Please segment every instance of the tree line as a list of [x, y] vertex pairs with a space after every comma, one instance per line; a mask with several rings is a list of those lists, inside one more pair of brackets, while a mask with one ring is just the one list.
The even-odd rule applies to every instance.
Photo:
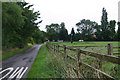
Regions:
[[53, 23], [49, 25], [46, 25], [47, 33], [46, 32], [48, 40], [52, 41], [53, 40], [59, 40], [68, 41], [68, 36], [69, 38], [68, 33], [68, 32], [66, 28], [65, 27], [65, 23], [63, 22], [60, 24], [55, 24]]
[[[75, 41], [81, 40], [90, 41], [116, 41], [120, 40], [120, 22], [115, 22], [117, 21], [113, 20], [108, 21], [108, 17], [107, 16], [108, 14], [105, 8], [103, 8], [102, 12], [101, 21], [101, 25], [98, 25], [98, 23], [94, 21], [92, 21], [88, 19], [83, 19], [76, 23], [77, 30], [76, 34], [73, 27], [70, 34], [69, 35], [67, 29], [65, 27], [65, 23], [63, 22], [60, 24], [55, 23], [57, 24], [55, 24], [51, 23], [53, 24], [49, 25], [46, 26], [47, 32], [46, 31], [49, 40], [51, 41], [52, 40], [57, 40], [72, 41], [70, 42]], [[118, 29], [116, 32], [115, 29], [116, 23], [118, 25]]]
[[38, 24], [42, 22], [42, 20], [38, 21], [39, 17], [40, 19], [40, 14], [38, 10], [37, 12], [31, 7], [34, 6], [30, 4], [25, 2], [16, 2], [18, 3], [13, 2], [9, 3], [10, 2], [6, 2], [2, 3], [2, 44], [3, 50], [11, 48], [17, 48], [15, 47], [21, 48], [25, 47], [29, 43], [33, 44], [38, 43], [44, 42], [46, 33], [42, 31], [40, 31]]
[[[101, 21], [101, 25], [98, 25], [98, 23], [94, 21], [92, 21], [88, 19], [83, 19], [76, 23], [77, 31], [78, 32], [75, 32], [73, 27], [71, 30], [71, 32], [72, 33], [68, 34], [68, 30], [66, 29], [65, 24], [64, 22], [61, 22], [61, 24], [55, 23], [49, 24], [51, 25], [46, 25], [46, 32], [40, 30], [38, 24], [40, 24], [42, 22], [39, 11], [34, 11], [34, 8], [31, 7], [34, 6], [30, 4], [25, 2], [17, 2], [11, 3], [6, 2], [2, 3], [2, 46], [3, 50], [5, 49], [14, 48], [19, 47], [17, 48], [22, 48], [28, 45], [28, 43], [34, 44], [38, 44], [48, 40], [52, 41], [55, 40], [71, 41], [71, 42], [80, 40], [93, 41], [100, 41], [104, 40], [102, 41], [120, 40], [120, 22], [116, 22], [115, 20], [111, 20], [108, 22], [107, 12], [105, 8], [103, 8], [102, 13]], [[119, 30], [115, 31], [115, 27], [116, 23], [118, 25], [118, 29]], [[39, 22], [38, 20], [39, 18]]]

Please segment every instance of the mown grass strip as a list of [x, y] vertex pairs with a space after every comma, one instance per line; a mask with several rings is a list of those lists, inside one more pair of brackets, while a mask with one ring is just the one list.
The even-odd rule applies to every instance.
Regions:
[[[55, 60], [53, 60], [53, 56], [49, 53], [46, 47], [46, 45], [43, 45], [40, 49], [34, 62], [28, 74], [27, 75], [28, 80], [30, 78], [59, 78], [61, 74], [57, 73], [56, 69], [54, 68], [53, 64], [57, 64]], [[59, 65], [56, 66], [61, 67]]]
[[9, 58], [15, 55], [28, 49], [32, 47], [33, 46], [27, 46], [27, 47], [13, 51], [11, 52], [5, 53], [2, 55], [0, 55], [1, 56], [3, 57], [0, 57], [1, 58], [3, 59], [0, 59], [0, 60], [4, 60]]

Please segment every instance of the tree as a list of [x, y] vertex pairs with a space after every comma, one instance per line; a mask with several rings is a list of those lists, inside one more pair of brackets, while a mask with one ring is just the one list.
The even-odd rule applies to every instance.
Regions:
[[59, 38], [61, 40], [67, 41], [68, 39], [68, 32], [66, 28], [65, 27], [65, 23], [63, 21], [60, 25], [61, 29], [60, 27]]
[[115, 34], [116, 36], [115, 27], [116, 21], [115, 20], [111, 20], [109, 23], [108, 20], [107, 14], [108, 16], [106, 9], [104, 8], [103, 7], [101, 21], [101, 25], [98, 25], [94, 28], [96, 28], [96, 33], [95, 33], [97, 36], [97, 40], [115, 40]]
[[34, 32], [32, 37], [35, 43], [39, 44], [44, 42], [45, 41], [46, 41], [45, 37], [46, 39], [46, 33], [43, 31], [38, 30], [40, 29], [36, 29], [35, 32]]
[[118, 41], [120, 41], [120, 22], [118, 22], [118, 26], [117, 35]]
[[33, 5], [31, 5], [25, 2], [19, 2], [18, 5], [23, 9], [23, 13], [22, 14], [25, 18], [24, 23], [25, 21], [25, 23], [22, 28], [18, 31], [17, 30], [18, 34], [20, 34], [22, 38], [21, 43], [22, 43], [24, 44], [20, 45], [22, 47], [26, 45], [27, 45], [27, 43], [29, 42], [30, 36], [31, 38], [33, 34], [36, 30], [37, 29], [40, 27], [36, 26], [43, 21], [42, 20], [37, 22], [35, 21], [39, 18], [40, 18], [39, 16], [40, 14], [38, 10], [37, 12], [33, 11], [34, 9], [31, 10], [30, 7], [31, 9]]
[[108, 27], [109, 32], [109, 36], [110, 40], [115, 40], [115, 36], [116, 34], [115, 29], [116, 21], [115, 20], [111, 20], [109, 23], [109, 27], [108, 25], [109, 29]]
[[46, 25], [47, 32], [47, 36], [50, 41], [55, 40], [60, 40], [58, 39], [66, 41], [68, 38], [68, 32], [66, 28], [65, 29], [65, 24], [63, 22], [59, 25], [60, 24], [53, 24], [53, 23], [50, 25]]
[[108, 28], [109, 28], [108, 24], [108, 20], [106, 19], [108, 19], [107, 14], [108, 16], [106, 9], [104, 7], [102, 11], [101, 24], [101, 39], [104, 40], [109, 40], [111, 38], [107, 35], [109, 35], [109, 31]]
[[71, 33], [71, 43], [73, 43], [75, 34], [74, 28], [72, 28]]
[[77, 28], [77, 30], [80, 34], [81, 33], [82, 36], [81, 36], [83, 40], [90, 40], [92, 34], [93, 35], [95, 32], [95, 27], [97, 24], [98, 23], [88, 20], [84, 19], [82, 20], [76, 24]]
[[3, 19], [2, 17], [3, 22], [1, 23], [3, 24], [2, 28], [3, 26], [2, 30], [3, 40], [2, 38], [3, 44], [2, 42], [3, 48], [4, 49], [12, 48], [19, 47], [17, 48], [22, 48], [28, 45], [26, 44], [30, 42], [30, 40], [34, 40], [33, 37], [33, 35], [38, 28], [39, 30], [38, 24], [42, 22], [42, 20], [37, 22], [36, 21], [36, 20], [41, 17], [39, 17], [40, 13], [38, 12], [36, 12], [30, 9], [33, 5], [31, 5], [25, 2], [20, 2], [16, 3], [3, 3], [3, 10], [2, 12], [3, 16], [2, 14]]
[[101, 25], [98, 25], [98, 23], [95, 27], [96, 32], [95, 30], [96, 40], [102, 40], [101, 37], [102, 37], [101, 33], [102, 29], [101, 31]]
[[2, 18], [2, 41], [3, 49], [15, 47], [17, 46], [19, 41], [21, 38], [22, 37], [18, 34], [17, 33], [16, 31], [22, 28], [24, 23], [24, 19], [25, 19], [22, 15], [23, 10], [22, 10], [20, 6], [15, 3], [3, 3], [3, 8], [2, 15], [3, 13]]
[[[105, 29], [107, 30], [102, 29], [103, 26], [99, 25], [97, 25], [95, 26], [96, 32], [95, 33], [97, 36], [97, 40], [115, 40], [115, 34], [116, 36], [115, 27], [116, 21], [115, 20], [111, 20], [108, 24], [107, 26], [109, 26]], [[105, 39], [105, 34], [107, 37]], [[103, 37], [104, 35], [104, 39]]]
[[46, 25], [47, 32], [47, 36], [50, 41], [54, 40], [58, 40], [59, 38], [58, 33], [59, 35], [60, 29], [60, 28], [59, 24], [53, 24], [53, 23], [50, 25]]

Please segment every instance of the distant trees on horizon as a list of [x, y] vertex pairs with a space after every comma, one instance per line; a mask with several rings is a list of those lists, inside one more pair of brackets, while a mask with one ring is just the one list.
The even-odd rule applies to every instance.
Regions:
[[[71, 42], [80, 40], [91, 41], [112, 41], [116, 40], [116, 41], [120, 40], [120, 22], [115, 22], [117, 21], [113, 20], [108, 21], [107, 12], [105, 8], [103, 8], [102, 13], [101, 21], [101, 25], [98, 25], [98, 23], [94, 21], [92, 21], [88, 19], [83, 19], [78, 22], [76, 22], [77, 32], [74, 31], [74, 28], [71, 29], [71, 33], [69, 34], [64, 22], [61, 22], [61, 24], [53, 23], [49, 25], [46, 25], [46, 32], [40, 30], [38, 24], [39, 24], [43, 21], [42, 20], [38, 21], [39, 17], [40, 19], [40, 15], [39, 11], [37, 11], [35, 12], [33, 8], [31, 11], [30, 7], [31, 9], [33, 5], [29, 4], [25, 2], [7, 3], [8, 2], [4, 3], [3, 2], [2, 9], [3, 7], [2, 14], [2, 45], [3, 49], [14, 48], [19, 47], [17, 48], [22, 48], [26, 46], [27, 46], [28, 43], [34, 44], [38, 44], [44, 42], [48, 40], [53, 41], [51, 40], [56, 40], [71, 41]], [[119, 30], [115, 31], [115, 27], [116, 23], [118, 25], [118, 29]]]
[[[105, 8], [103, 8], [102, 11], [101, 21], [101, 25], [98, 25], [98, 23], [94, 21], [88, 20], [90, 19], [83, 19], [76, 23], [77, 31], [74, 35], [73, 37], [73, 32], [76, 32], [72, 30], [74, 30], [74, 29], [73, 27], [70, 34], [66, 33], [66, 37], [62, 38], [59, 37], [64, 36], [64, 31], [56, 34], [55, 35], [51, 35], [50, 37], [49, 33], [50, 35], [50, 32], [48, 32], [48, 28], [45, 29], [47, 29], [47, 33], [49, 36], [48, 39], [51, 40], [60, 40], [58, 39], [62, 40], [61, 39], [65, 41], [76, 41], [80, 40], [93, 41], [93, 40], [96, 41], [116, 41], [120, 40], [120, 22], [117, 23], [115, 20], [110, 20], [108, 23], [108, 18], [107, 16], [108, 14]], [[115, 30], [116, 22], [118, 25], [118, 29], [116, 32]], [[57, 27], [59, 27], [58, 30], [60, 31], [61, 26], [58, 24], [57, 23]], [[64, 30], [65, 28], [67, 33], [68, 32], [67, 30], [64, 26]], [[54, 30], [54, 28], [56, 29], [55, 25], [53, 28]], [[52, 26], [52, 25], [53, 24], [49, 25]], [[56, 30], [52, 31], [55, 32], [55, 31]], [[56, 38], [55, 38], [56, 36], [58, 37]], [[61, 35], [58, 34], [63, 34]], [[50, 38], [52, 38], [53, 36], [53, 39]], [[47, 24], [46, 28], [47, 26], [48, 26]], [[58, 36], [56, 35], [60, 35]]]
[[49, 25], [46, 25], [47, 33], [46, 31], [47, 37], [50, 41], [55, 40], [61, 40], [68, 41], [68, 32], [66, 28], [65, 27], [65, 23], [63, 22], [60, 24], [55, 24], [53, 23]]

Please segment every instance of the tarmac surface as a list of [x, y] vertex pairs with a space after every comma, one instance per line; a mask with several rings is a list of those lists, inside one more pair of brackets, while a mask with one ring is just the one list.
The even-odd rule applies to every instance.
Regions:
[[[13, 72], [12, 72], [7, 76], [4, 78], [9, 78], [12, 73], [19, 67], [18, 71], [19, 70], [23, 67], [25, 71], [26, 68], [28, 68], [23, 75], [22, 78], [26, 78], [26, 76], [30, 69], [35, 59], [40, 48], [43, 44], [39, 44], [41, 45], [36, 45], [29, 49], [21, 53], [16, 54], [15, 56], [8, 58], [8, 59], [1, 62], [0, 63], [2, 63], [2, 70], [4, 70], [8, 68], [13, 68], [14, 69]], [[5, 72], [3, 72], [2, 76], [3, 76], [8, 73], [7, 71]]]

